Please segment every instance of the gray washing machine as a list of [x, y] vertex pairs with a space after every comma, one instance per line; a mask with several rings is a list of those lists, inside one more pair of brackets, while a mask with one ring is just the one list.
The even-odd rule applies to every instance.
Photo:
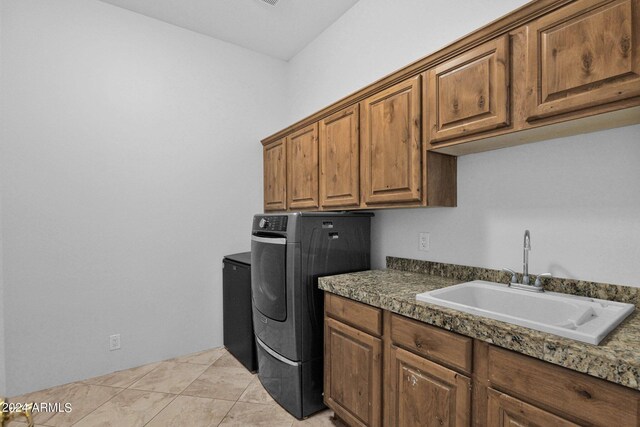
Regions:
[[322, 393], [323, 379], [323, 317], [324, 305], [323, 292], [318, 289], [318, 277], [370, 269], [370, 229], [371, 213], [299, 213], [254, 215], [251, 240], [251, 265], [252, 303], [254, 330], [257, 346], [259, 379], [265, 388], [280, 405], [293, 415], [301, 419], [324, 408]]

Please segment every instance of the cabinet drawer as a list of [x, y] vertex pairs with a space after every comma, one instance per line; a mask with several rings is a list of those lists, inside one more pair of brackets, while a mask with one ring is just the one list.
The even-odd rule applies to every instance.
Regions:
[[640, 426], [640, 392], [617, 385], [529, 357], [491, 346], [488, 352], [488, 377], [492, 387], [507, 391], [523, 399], [584, 421], [589, 425], [604, 426]]
[[473, 340], [470, 338], [394, 314], [391, 319], [391, 336], [393, 343], [450, 367], [460, 370], [470, 374], [472, 365], [472, 350]]
[[328, 293], [325, 294], [325, 314], [373, 335], [382, 336], [382, 310], [371, 306], [342, 297]]

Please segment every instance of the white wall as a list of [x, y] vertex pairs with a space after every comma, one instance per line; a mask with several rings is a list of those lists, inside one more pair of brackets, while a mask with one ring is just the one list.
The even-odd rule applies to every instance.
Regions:
[[[2, 194], [0, 190], [0, 396], [6, 396], [6, 375], [5, 364], [4, 313], [4, 298], [3, 261], [3, 253], [2, 249], [3, 245], [2, 230]], [[3, 13], [2, 0], [0, 0], [0, 81], [2, 81], [2, 38], [3, 30], [2, 19]], [[0, 100], [5, 96], [0, 87]], [[0, 116], [0, 128], [3, 124], [2, 119]], [[1, 163], [2, 150], [0, 149], [0, 165]], [[0, 175], [0, 189], [2, 188], [1, 181], [2, 177]], [[0, 148], [1, 145], [2, 140], [0, 140]]]
[[[4, 251], [7, 393], [13, 395], [195, 351], [222, 344], [221, 261], [224, 254], [250, 250], [249, 237], [251, 216], [262, 209], [262, 158], [258, 140], [284, 126], [285, 63], [94, 0], [3, 0], [2, 8], [1, 156], [2, 231]], [[121, 333], [122, 350], [108, 352], [108, 335]]]
[[[640, 256], [640, 168], [640, 125], [533, 144], [525, 146], [460, 157], [458, 165], [458, 208], [412, 209], [377, 211], [372, 232], [373, 267], [383, 267], [385, 256], [390, 255], [493, 268], [509, 267], [521, 270], [523, 230], [529, 228], [532, 236], [531, 273], [550, 272], [557, 276], [640, 286], [639, 264]], [[523, 4], [521, 0], [497, 1], [406, 0], [391, 2], [383, 0], [368, 0], [359, 2], [289, 63], [289, 123], [297, 120], [437, 49]], [[431, 232], [431, 251], [418, 252], [418, 233], [422, 231]]]

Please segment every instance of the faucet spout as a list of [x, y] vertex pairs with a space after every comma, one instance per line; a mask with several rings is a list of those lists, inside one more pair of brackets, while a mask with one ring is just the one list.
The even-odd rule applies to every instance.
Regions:
[[530, 235], [529, 230], [525, 230], [524, 238], [523, 253], [523, 284], [528, 285], [530, 284], [530, 278], [528, 274], [529, 261], [528, 258], [529, 251], [531, 250]]

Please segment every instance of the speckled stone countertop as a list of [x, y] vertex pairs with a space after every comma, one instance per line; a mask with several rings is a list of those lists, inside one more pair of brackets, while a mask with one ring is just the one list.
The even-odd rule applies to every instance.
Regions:
[[[492, 275], [494, 270], [477, 269], [473, 267], [456, 266], [395, 258], [387, 258], [387, 270], [374, 270], [319, 278], [320, 289], [396, 313], [558, 365], [635, 389], [640, 390], [640, 310], [635, 311], [597, 346], [474, 315], [435, 305], [420, 302], [415, 299], [416, 294], [449, 286], [471, 280], [491, 280], [486, 274]], [[638, 303], [640, 289], [605, 285], [611, 287], [608, 292], [590, 282], [575, 293], [601, 295], [606, 292], [617, 294], [612, 299]], [[561, 292], [564, 285], [557, 282], [552, 290]]]

